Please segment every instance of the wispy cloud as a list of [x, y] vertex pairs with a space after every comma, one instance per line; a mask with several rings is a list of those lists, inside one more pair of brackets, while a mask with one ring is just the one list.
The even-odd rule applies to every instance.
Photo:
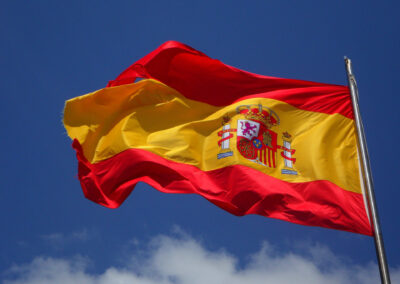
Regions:
[[[144, 253], [132, 255], [123, 267], [111, 267], [99, 274], [89, 273], [87, 269], [89, 260], [82, 258], [64, 259], [45, 257], [37, 257], [30, 263], [12, 267], [5, 274], [4, 284], [48, 284], [52, 283], [67, 284], [74, 283], [97, 284], [123, 284], [127, 283], [154, 284], [241, 284], [272, 283], [289, 284], [339, 283], [343, 284], [352, 283], [374, 284], [379, 282], [378, 268], [372, 263], [363, 266], [344, 263], [336, 257], [334, 253], [327, 248], [319, 245], [305, 248], [306, 253], [280, 252], [267, 242], [264, 243], [259, 251], [249, 257], [243, 266], [239, 266], [237, 258], [224, 250], [214, 251], [208, 250], [198, 241], [187, 235], [181, 235], [177, 237], [159, 236], [141, 248]], [[400, 268], [391, 269], [392, 283], [400, 283]]]
[[53, 233], [45, 235], [40, 236], [41, 239], [56, 248], [60, 248], [67, 244], [69, 244], [75, 242], [83, 242], [89, 240], [93, 235], [88, 229], [84, 228], [84, 229], [70, 233], [66, 234], [62, 233]]
[[64, 234], [58, 233], [51, 233], [53, 234], [42, 235], [41, 238], [46, 241], [53, 242], [61, 242], [65, 240], [66, 238]]

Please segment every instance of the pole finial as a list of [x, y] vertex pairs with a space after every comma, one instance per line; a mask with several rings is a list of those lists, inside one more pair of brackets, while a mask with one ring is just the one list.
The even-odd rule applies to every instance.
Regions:
[[346, 69], [348, 73], [348, 76], [349, 74], [352, 78], [353, 77], [352, 66], [351, 59], [346, 56], [344, 56], [344, 58]]

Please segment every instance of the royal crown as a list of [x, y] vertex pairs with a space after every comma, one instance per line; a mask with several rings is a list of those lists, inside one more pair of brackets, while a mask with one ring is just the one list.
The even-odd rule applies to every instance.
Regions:
[[242, 105], [238, 106], [236, 110], [238, 114], [240, 114], [244, 115], [246, 119], [259, 121], [264, 124], [267, 128], [271, 128], [272, 127], [280, 124], [280, 120], [279, 117], [274, 111], [267, 107], [260, 104], [254, 104], [252, 105]]
[[286, 131], [282, 133], [282, 137], [284, 141], [286, 141], [290, 142], [292, 139], [292, 135], [290, 134]]

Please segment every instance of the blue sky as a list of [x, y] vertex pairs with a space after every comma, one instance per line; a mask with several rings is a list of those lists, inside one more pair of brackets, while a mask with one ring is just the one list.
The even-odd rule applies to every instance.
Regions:
[[[360, 93], [360, 105], [366, 132], [388, 261], [394, 278], [400, 281], [400, 224], [398, 211], [399, 189], [399, 111], [400, 31], [399, 4], [394, 1], [359, 1], [355, 2], [315, 1], [187, 1], [4, 1], [0, 13], [0, 90], [2, 101], [0, 107], [2, 163], [0, 197], [2, 204], [0, 208], [0, 279], [5, 283], [55, 283], [42, 280], [46, 272], [63, 284], [78, 278], [85, 283], [115, 283], [117, 278], [126, 283], [152, 283], [154, 276], [164, 280], [158, 283], [194, 283], [197, 268], [214, 280], [198, 277], [206, 283], [224, 283], [215, 279], [239, 279], [252, 283], [250, 279], [266, 279], [266, 283], [291, 283], [291, 278], [308, 283], [321, 283], [322, 279], [336, 283], [366, 283], [377, 276], [375, 250], [372, 238], [340, 231], [302, 226], [258, 216], [234, 217], [195, 195], [163, 194], [141, 183], [118, 210], [104, 208], [85, 199], [78, 182], [75, 155], [61, 122], [65, 100], [102, 88], [132, 63], [168, 40], [180, 41], [230, 65], [258, 74], [347, 85], [343, 56], [348, 55], [352, 59]], [[275, 271], [276, 278], [267, 279]], [[358, 270], [359, 276], [349, 273]]]

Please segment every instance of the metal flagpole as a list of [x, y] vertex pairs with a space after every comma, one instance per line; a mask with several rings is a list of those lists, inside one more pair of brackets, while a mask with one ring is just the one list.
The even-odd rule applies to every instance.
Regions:
[[349, 86], [353, 105], [356, 126], [359, 145], [359, 149], [361, 153], [361, 157], [363, 177], [366, 188], [366, 190], [370, 215], [370, 220], [372, 224], [374, 232], [374, 237], [376, 252], [378, 260], [381, 279], [382, 284], [391, 284], [388, 268], [380, 226], [375, 197], [370, 162], [363, 125], [360, 114], [358, 101], [359, 101], [358, 91], [356, 81], [352, 71], [352, 67], [351, 60], [345, 56], [345, 62]]

